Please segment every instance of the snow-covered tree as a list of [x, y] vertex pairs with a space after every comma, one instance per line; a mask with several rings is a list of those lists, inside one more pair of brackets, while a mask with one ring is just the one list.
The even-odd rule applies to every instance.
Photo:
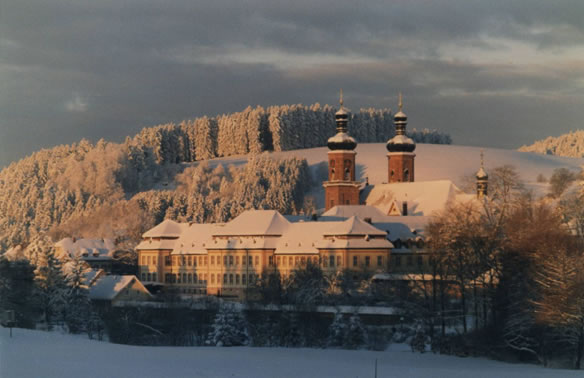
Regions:
[[75, 254], [71, 259], [63, 268], [67, 271], [66, 276], [68, 290], [66, 294], [66, 300], [65, 321], [71, 333], [78, 333], [86, 331], [90, 313], [90, 303], [88, 295], [88, 286], [86, 280], [86, 274], [91, 270], [80, 254]]
[[36, 296], [46, 324], [50, 326], [53, 321], [62, 319], [63, 312], [66, 304], [67, 292], [66, 280], [62, 271], [62, 265], [60, 260], [56, 257], [54, 247], [50, 247], [42, 251], [38, 258], [35, 271]]
[[216, 346], [236, 346], [247, 345], [249, 342], [247, 324], [242, 312], [233, 304], [223, 303], [216, 314], [212, 327], [212, 329], [207, 338], [206, 344]]
[[366, 331], [358, 314], [354, 313], [349, 319], [346, 328], [345, 340], [344, 344], [346, 348], [351, 349], [356, 349], [364, 345], [366, 341]]
[[333, 321], [329, 327], [328, 334], [328, 346], [337, 347], [343, 347], [345, 343], [345, 336], [347, 332], [347, 325], [342, 313], [339, 312], [335, 313]]

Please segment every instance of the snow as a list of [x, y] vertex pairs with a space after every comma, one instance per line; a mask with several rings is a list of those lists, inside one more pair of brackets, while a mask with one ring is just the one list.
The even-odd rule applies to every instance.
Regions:
[[[541, 193], [541, 186], [536, 179], [539, 174], [549, 178], [555, 169], [564, 167], [578, 172], [584, 163], [584, 158], [573, 158], [539, 154], [505, 149], [452, 145], [417, 144], [415, 163], [415, 181], [450, 180], [456, 185], [461, 186], [464, 182], [464, 176], [474, 176], [480, 166], [480, 152], [484, 150], [485, 169], [488, 173], [493, 168], [505, 165], [511, 165], [515, 167], [521, 178], [525, 182], [528, 189], [535, 189], [537, 194]], [[365, 182], [366, 177], [371, 185], [387, 183], [387, 152], [385, 143], [360, 143], [356, 149], [356, 180]], [[285, 158], [294, 156], [300, 158], [305, 158], [314, 172], [320, 171], [322, 166], [327, 166], [329, 149], [325, 147], [268, 153], [275, 158]], [[213, 159], [207, 161], [212, 168], [220, 164], [227, 166], [229, 165], [240, 166], [247, 162], [247, 156], [229, 156], [231, 157]], [[318, 187], [310, 194], [315, 196], [318, 207], [324, 207], [324, 191], [322, 187]]]
[[137, 280], [135, 276], [131, 275], [124, 275], [120, 276], [116, 275], [108, 275], [110, 276], [105, 276], [99, 279], [94, 285], [90, 287], [89, 294], [89, 298], [93, 300], [112, 300], [125, 288], [135, 280]]
[[10, 261], [24, 260], [26, 259], [23, 248], [19, 245], [18, 245], [8, 249], [4, 254], [3, 256], [9, 260]]
[[223, 228], [216, 231], [214, 235], [282, 235], [286, 230], [290, 224], [286, 218], [277, 211], [273, 210], [249, 210], [244, 212], [228, 223]]
[[383, 213], [388, 214], [394, 199], [400, 208], [403, 203], [407, 203], [408, 211], [408, 215], [421, 216], [428, 216], [437, 211], [444, 209], [449, 201], [463, 202], [477, 198], [471, 194], [466, 194], [459, 189], [449, 180], [436, 180], [434, 181], [421, 181], [386, 184], [380, 184], [373, 186], [368, 186], [362, 195], [365, 199], [366, 204], [377, 207]]
[[386, 232], [382, 231], [378, 229], [366, 222], [360, 219], [355, 216], [351, 216], [350, 218], [343, 222], [339, 223], [332, 223], [330, 228], [326, 231], [324, 235], [377, 235], [386, 236]]
[[[480, 165], [480, 153], [482, 148], [484, 152], [486, 170], [507, 164], [515, 166], [522, 179], [528, 183], [535, 182], [538, 174], [550, 177], [554, 169], [564, 167], [578, 171], [584, 163], [584, 158], [571, 158], [546, 155], [502, 149], [452, 145], [418, 144], [416, 150], [415, 167], [416, 181], [445, 180], [451, 180], [457, 185], [462, 184], [462, 176], [475, 174]], [[387, 172], [386, 147], [384, 143], [361, 143], [356, 149], [357, 154], [356, 161], [358, 179], [363, 180], [368, 177], [370, 184], [379, 184], [387, 182]], [[274, 156], [295, 156], [305, 158], [310, 165], [315, 165], [322, 162], [327, 163], [327, 147], [273, 153]]]
[[116, 247], [114, 241], [110, 239], [84, 239], [86, 238], [77, 239], [68, 237], [62, 239], [55, 244], [58, 253], [63, 254], [67, 254], [70, 258], [74, 255], [81, 254], [84, 260], [109, 260], [113, 258], [112, 255]]
[[405, 144], [414, 145], [415, 143], [412, 139], [404, 135], [396, 135], [388, 141], [388, 143], [395, 144]]
[[167, 219], [162, 222], [153, 228], [144, 233], [143, 236], [145, 238], [155, 237], [156, 238], [161, 237], [172, 238], [179, 237], [182, 231], [180, 224], [172, 220]]
[[339, 143], [350, 142], [355, 143], [355, 139], [344, 132], [340, 132], [328, 139], [328, 142]]
[[19, 329], [13, 329], [13, 338], [9, 338], [9, 329], [0, 328], [0, 377], [42, 377], [46, 378], [77, 377], [93, 378], [102, 377], [148, 378], [153, 377], [255, 377], [259, 378], [306, 377], [373, 377], [376, 358], [378, 362], [378, 377], [412, 378], [416, 377], [481, 378], [503, 377], [514, 378], [582, 377], [582, 371], [548, 369], [528, 364], [512, 364], [480, 358], [463, 358], [430, 354], [412, 353], [408, 347], [402, 344], [393, 344], [384, 352], [354, 350], [293, 348], [211, 347], [147, 347], [112, 344], [88, 339], [84, 336], [63, 335], [56, 333]]
[[206, 223], [208, 224], [202, 224], [192, 223], [188, 225], [188, 228], [183, 228], [183, 232], [175, 244], [175, 248], [171, 254], [207, 254], [207, 249], [213, 242], [212, 237], [223, 225], [222, 223], [214, 224]]

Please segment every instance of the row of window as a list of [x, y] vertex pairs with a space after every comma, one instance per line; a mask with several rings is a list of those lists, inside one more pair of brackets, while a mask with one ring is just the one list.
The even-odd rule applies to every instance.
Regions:
[[[210, 273], [208, 277], [207, 273], [198, 275], [189, 273], [175, 274], [167, 273], [165, 276], [165, 282], [172, 284], [207, 284], [207, 278], [209, 278], [211, 285], [223, 283], [225, 285], [245, 285], [248, 283], [252, 283], [256, 281], [258, 276], [255, 274], [219, 274]], [[142, 274], [143, 278], [144, 274]]]
[[157, 273], [141, 273], [141, 279], [142, 281], [155, 282], [157, 281]]
[[[314, 264], [320, 264], [324, 267], [343, 267], [342, 256], [331, 255], [322, 257], [279, 256], [276, 257], [276, 265], [283, 267], [294, 267], [300, 264], [306, 264], [309, 260]], [[211, 266], [236, 266], [240, 265], [259, 266], [260, 263], [259, 256], [223, 256], [223, 262], [220, 256], [210, 256]], [[165, 266], [202, 266], [207, 265], [208, 260], [208, 256], [165, 256]], [[142, 256], [142, 265], [147, 265], [156, 264], [156, 256]], [[364, 256], [364, 266], [371, 266], [371, 256]], [[383, 256], [377, 256], [377, 267], [383, 266]], [[353, 266], [359, 266], [359, 256], [353, 256]], [[268, 265], [273, 267], [274, 261], [273, 256], [268, 256]]]
[[155, 256], [142, 256], [141, 259], [141, 265], [156, 265], [157, 263], [157, 257]]
[[[221, 256], [210, 256], [210, 266], [227, 266], [240, 265], [259, 266], [260, 263], [259, 256], [243, 256], [223, 256], [223, 261], [221, 261]], [[165, 256], [165, 266], [206, 266], [209, 260], [208, 256]], [[272, 257], [270, 255], [270, 265], [274, 264], [273, 263]]]
[[[401, 266], [402, 264], [402, 256], [398, 255], [396, 255], [392, 257], [392, 258], [394, 266]], [[414, 256], [410, 255], [409, 255], [407, 256], [406, 257], [406, 266], [413, 266], [414, 264]], [[423, 260], [423, 256], [416, 256], [416, 261], [418, 266], [419, 266], [423, 265], [424, 261]]]

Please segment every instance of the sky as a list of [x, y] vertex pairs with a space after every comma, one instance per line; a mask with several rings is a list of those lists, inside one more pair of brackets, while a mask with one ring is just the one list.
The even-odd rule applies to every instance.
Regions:
[[0, 168], [41, 148], [76, 142], [81, 139], [121, 141], [146, 126], [239, 111], [250, 105], [313, 104], [337, 104], [339, 88], [343, 88], [345, 104], [354, 111], [364, 107], [397, 109], [397, 93], [403, 92], [404, 110], [409, 118], [409, 128], [442, 130], [452, 135], [455, 144], [512, 148], [552, 135], [558, 135], [584, 127], [584, 0], [298, 0], [290, 1], [268, 0], [209, 1], [199, 0], [2, 0], [0, 7]]

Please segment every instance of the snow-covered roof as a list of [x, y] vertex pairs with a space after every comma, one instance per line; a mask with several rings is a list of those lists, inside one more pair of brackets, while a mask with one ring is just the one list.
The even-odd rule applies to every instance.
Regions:
[[348, 135], [347, 133], [343, 132], [339, 132], [333, 136], [328, 139], [328, 142], [339, 143], [345, 143], [347, 142], [352, 143], [356, 143], [354, 138]]
[[404, 135], [395, 135], [393, 138], [389, 139], [388, 143], [395, 144], [415, 144], [415, 142], [410, 138]]
[[316, 243], [323, 239], [323, 234], [330, 226], [329, 222], [299, 222], [295, 223], [291, 223], [287, 230], [278, 241], [274, 254], [299, 253], [307, 253], [318, 254], [318, 250], [316, 247]]
[[324, 235], [354, 235], [363, 236], [367, 235], [374, 236], [385, 236], [386, 232], [380, 230], [368, 223], [355, 216], [351, 216], [350, 218], [342, 222], [330, 222], [330, 226], [324, 233]]
[[182, 232], [181, 224], [176, 222], [172, 220], [167, 219], [162, 222], [153, 228], [149, 230], [142, 235], [145, 239], [150, 237], [157, 238], [161, 237], [164, 238], [176, 238], [180, 236]]
[[372, 225], [376, 228], [387, 233], [387, 239], [394, 241], [399, 239], [403, 241], [416, 238], [419, 235], [423, 234], [425, 228], [430, 219], [430, 216], [394, 216], [386, 215], [376, 207], [365, 205], [339, 205], [330, 209], [319, 218], [319, 221], [338, 221], [355, 216], [364, 220], [368, 218], [372, 220]]
[[401, 203], [407, 202], [408, 212], [409, 215], [423, 216], [428, 216], [445, 208], [450, 201], [461, 201], [463, 202], [477, 198], [473, 195], [467, 194], [463, 192], [450, 180], [438, 180], [430, 181], [406, 182], [376, 185], [367, 192], [365, 201], [367, 205], [374, 206], [387, 215], [390, 210], [392, 202], [395, 200]]
[[136, 281], [140, 285], [142, 285], [134, 275], [107, 275], [99, 279], [89, 290], [89, 298], [93, 300], [113, 300], [125, 288]]
[[224, 225], [222, 224], [202, 224], [192, 223], [187, 225], [187, 227], [183, 227], [183, 231], [178, 240], [174, 244], [173, 254], [207, 254], [207, 247], [209, 247], [213, 240], [212, 235]]
[[282, 235], [290, 224], [290, 222], [276, 210], [247, 210], [221, 228], [217, 229], [214, 235], [219, 236], [268, 235]]
[[84, 275], [85, 279], [85, 283], [88, 287], [94, 284], [96, 280], [103, 276], [106, 272], [102, 269], [89, 269]]
[[476, 178], [479, 179], [487, 179], [488, 177], [488, 175], [482, 166], [481, 166], [477, 173], [476, 174]]
[[269, 235], [265, 236], [248, 235], [246, 236], [242, 235], [240, 236], [236, 236], [224, 238], [214, 238], [207, 246], [208, 249], [275, 249], [280, 236]]
[[113, 258], [113, 253], [116, 247], [112, 239], [77, 239], [68, 237], [61, 240], [55, 244], [55, 247], [69, 256], [82, 255], [84, 260], [107, 260]]
[[137, 250], [170, 250], [174, 249], [177, 243], [176, 239], [167, 240], [169, 239], [155, 240], [150, 239], [148, 240], [144, 240], [139, 243], [135, 248]]
[[339, 205], [333, 207], [327, 211], [322, 214], [323, 217], [337, 217], [348, 218], [352, 216], [356, 216], [362, 219], [370, 218], [372, 222], [376, 222], [385, 220], [386, 215], [377, 208], [373, 206], [361, 205]]

